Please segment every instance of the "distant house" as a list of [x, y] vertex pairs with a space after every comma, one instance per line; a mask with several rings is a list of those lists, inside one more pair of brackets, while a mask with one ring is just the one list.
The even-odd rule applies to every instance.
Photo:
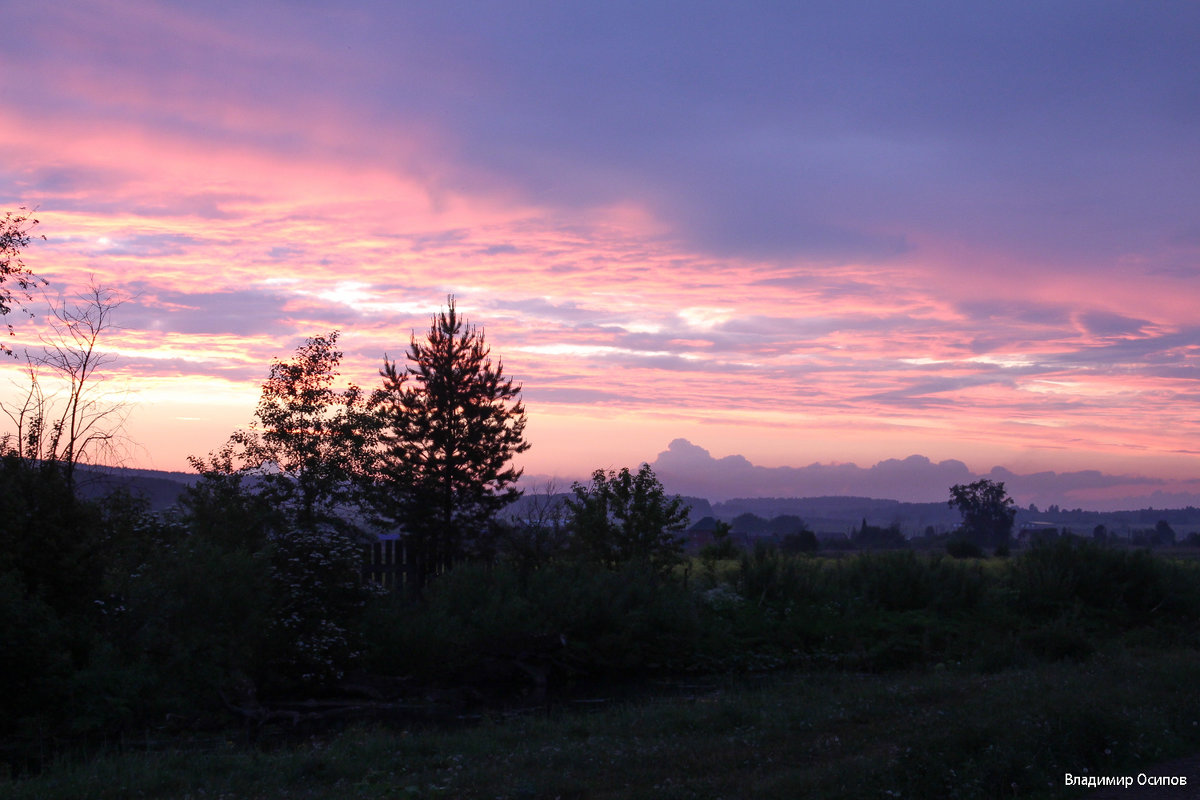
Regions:
[[705, 516], [684, 531], [685, 550], [689, 552], [698, 551], [702, 548], [715, 542], [713, 535], [719, 520], [712, 516]]

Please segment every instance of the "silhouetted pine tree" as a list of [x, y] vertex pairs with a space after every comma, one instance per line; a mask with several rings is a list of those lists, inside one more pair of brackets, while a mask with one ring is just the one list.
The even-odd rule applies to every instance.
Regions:
[[524, 438], [526, 419], [520, 396], [521, 386], [504, 377], [502, 362], [493, 362], [483, 333], [460, 317], [450, 296], [447, 310], [434, 317], [425, 340], [412, 337], [404, 368], [384, 357], [383, 387], [374, 394], [373, 404], [381, 420], [381, 451], [377, 472], [378, 501], [375, 507], [382, 518], [403, 531], [410, 558], [423, 579], [484, 548], [496, 513], [521, 495], [513, 486], [522, 473], [511, 464], [512, 458], [530, 447]]

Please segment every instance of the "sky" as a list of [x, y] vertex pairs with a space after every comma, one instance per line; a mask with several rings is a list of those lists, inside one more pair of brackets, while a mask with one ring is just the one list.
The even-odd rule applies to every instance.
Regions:
[[[1192, 2], [632, 2], [149, 2], [145, 0], [0, 1], [7, 35], [0, 62], [0, 210], [35, 207], [43, 236], [24, 255], [54, 300], [73, 297], [94, 281], [125, 297], [106, 336], [106, 385], [129, 404], [130, 465], [179, 470], [247, 424], [272, 358], [287, 358], [305, 338], [340, 329], [344, 379], [372, 386], [385, 354], [398, 358], [451, 294], [524, 390], [532, 448], [520, 458], [528, 475], [572, 477], [656, 459], [680, 440], [718, 460], [735, 456], [763, 468], [956, 461], [973, 473], [1124, 475], [1148, 492], [1200, 492], [1200, 47], [1200, 6]], [[35, 319], [10, 313], [16, 349], [36, 342], [46, 315], [32, 302]], [[3, 361], [0, 378], [19, 379], [19, 363]], [[1077, 491], [1104, 494], [1108, 478]]]

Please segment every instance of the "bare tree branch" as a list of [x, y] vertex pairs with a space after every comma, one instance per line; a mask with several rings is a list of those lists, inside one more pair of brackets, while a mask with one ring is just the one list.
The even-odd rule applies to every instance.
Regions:
[[111, 463], [119, 459], [126, 438], [122, 431], [129, 412], [127, 402], [107, 391], [101, 369], [111, 363], [113, 356], [98, 349], [102, 335], [114, 327], [112, 316], [124, 301], [115, 291], [92, 284], [72, 302], [51, 302], [47, 323], [51, 333], [43, 338], [40, 352], [25, 351], [25, 374], [30, 384], [20, 405], [0, 404], [0, 408], [17, 430], [0, 438], [0, 454], [14, 454], [27, 461], [56, 462], [63, 467], [69, 486], [74, 487], [75, 467], [80, 463]]

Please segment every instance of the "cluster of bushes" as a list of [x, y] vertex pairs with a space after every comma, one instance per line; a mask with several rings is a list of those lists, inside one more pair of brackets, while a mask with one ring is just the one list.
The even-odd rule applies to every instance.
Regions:
[[371, 669], [422, 676], [473, 675], [476, 661], [494, 650], [496, 642], [562, 635], [567, 645], [556, 662], [560, 678], [638, 676], [656, 672], [762, 669], [788, 665], [878, 671], [921, 665], [955, 665], [990, 670], [1048, 659], [1083, 658], [1103, 643], [1125, 636], [1143, 642], [1196, 644], [1190, 623], [1200, 611], [1200, 566], [1083, 542], [1060, 541], [1010, 560], [974, 561], [908, 551], [867, 553], [836, 560], [793, 555], [765, 545], [728, 560], [705, 559], [677, 569], [669, 579], [633, 562], [616, 571], [578, 560], [554, 561], [530, 572], [502, 563], [462, 567], [438, 579], [419, 605], [386, 598], [373, 607], [365, 657]]
[[362, 549], [336, 536], [318, 541], [295, 532], [254, 536], [250, 525], [232, 536], [230, 527], [210, 525], [203, 514], [184, 513], [166, 518], [150, 513], [142, 502], [119, 492], [98, 501], [80, 500], [64, 485], [60, 467], [52, 461], [34, 466], [12, 455], [0, 458], [0, 641], [0, 739], [33, 737], [40, 740], [110, 732], [167, 719], [171, 715], [223, 717], [226, 706], [247, 702], [245, 686], [257, 693], [287, 692], [320, 685], [360, 654], [359, 620], [372, 591], [361, 582]]

